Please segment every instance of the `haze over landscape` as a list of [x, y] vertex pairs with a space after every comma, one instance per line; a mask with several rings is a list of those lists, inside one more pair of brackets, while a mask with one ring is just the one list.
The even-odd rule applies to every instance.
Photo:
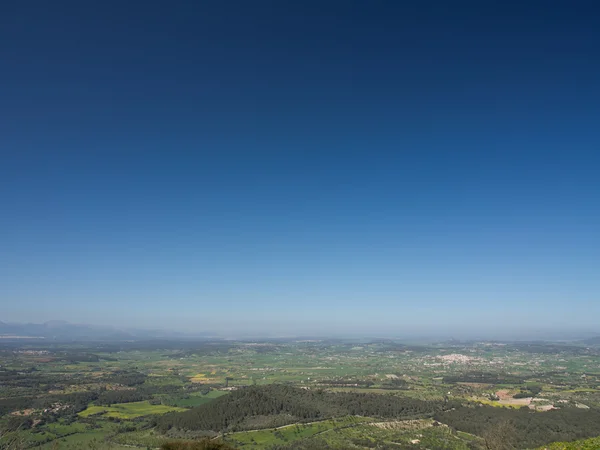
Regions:
[[193, 2], [128, 4], [110, 2], [10, 3], [0, 6], [0, 302], [3, 322], [41, 323], [54, 320], [130, 329], [161, 329], [193, 334], [216, 331], [223, 335], [415, 336], [512, 338], [599, 333], [600, 293], [600, 83], [600, 11], [594, 2], [557, 2], [549, 9], [544, 2]]

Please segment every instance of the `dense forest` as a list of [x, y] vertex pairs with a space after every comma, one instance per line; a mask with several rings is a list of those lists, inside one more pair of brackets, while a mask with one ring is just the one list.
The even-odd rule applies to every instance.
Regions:
[[[309, 439], [295, 441], [284, 445], [276, 445], [269, 447], [269, 450], [340, 450], [340, 447], [332, 447], [323, 439], [317, 437]], [[352, 443], [352, 448], [360, 449], [371, 448], [378, 450], [415, 450], [415, 444], [405, 443], [386, 443], [382, 441], [372, 441], [368, 439], [355, 439]]]
[[235, 450], [234, 448], [223, 442], [206, 439], [202, 439], [195, 442], [172, 442], [166, 443], [161, 446], [161, 450]]
[[510, 433], [514, 435], [514, 439], [518, 444], [518, 448], [528, 448], [541, 446], [554, 441], [567, 441], [586, 438], [598, 435], [600, 419], [600, 411], [595, 409], [586, 410], [572, 407], [567, 407], [542, 413], [532, 411], [526, 407], [519, 409], [502, 408], [478, 405], [480, 406], [465, 406], [448, 411], [437, 413], [434, 418], [458, 430], [484, 437], [488, 432], [501, 424], [511, 423]]
[[597, 435], [600, 421], [600, 411], [595, 409], [587, 410], [569, 407], [542, 413], [532, 411], [527, 408], [517, 409], [500, 408], [488, 406], [462, 406], [458, 404], [419, 400], [393, 395], [353, 393], [335, 393], [318, 390], [308, 390], [285, 385], [254, 386], [239, 390], [210, 403], [193, 408], [185, 412], [171, 413], [157, 419], [157, 428], [164, 433], [170, 430], [203, 431], [235, 431], [273, 426], [267, 422], [261, 423], [260, 417], [280, 418], [282, 423], [305, 422], [348, 415], [401, 419], [431, 417], [458, 430], [467, 432], [484, 438], [503, 426], [510, 431], [511, 437], [520, 449], [535, 447], [559, 440], [566, 441], [585, 438]]
[[307, 390], [286, 385], [275, 384], [266, 386], [254, 386], [239, 390], [227, 396], [222, 397], [208, 404], [202, 405], [185, 412], [168, 414], [158, 419], [157, 427], [164, 432], [172, 428], [187, 430], [235, 431], [245, 429], [256, 428], [256, 422], [249, 423], [248, 418], [262, 416], [283, 416], [288, 418], [287, 423], [315, 420], [347, 415], [355, 415], [403, 419], [425, 417], [430, 417], [443, 411], [444, 407], [451, 407], [441, 402], [426, 401], [390, 395], [351, 393], [334, 393], [321, 390]]

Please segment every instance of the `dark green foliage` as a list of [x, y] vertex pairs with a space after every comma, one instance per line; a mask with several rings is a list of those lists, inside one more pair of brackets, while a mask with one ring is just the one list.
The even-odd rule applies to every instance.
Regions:
[[202, 439], [202, 440], [191, 442], [172, 442], [166, 443], [161, 446], [161, 450], [236, 450], [227, 444], [220, 441], [216, 441], [207, 439]]
[[[323, 439], [317, 437], [308, 439], [295, 441], [284, 445], [274, 445], [268, 448], [268, 450], [340, 450], [339, 446], [332, 447]], [[393, 443], [388, 444], [381, 441], [373, 441], [366, 439], [353, 439], [353, 443], [355, 446], [350, 448], [360, 449], [371, 448], [379, 450], [414, 450], [415, 446], [411, 444]]]
[[515, 399], [525, 398], [532, 397], [532, 394], [529, 392], [520, 392], [513, 395], [514, 400]]
[[241, 421], [236, 427], [240, 429], [256, 429], [275, 428], [299, 421], [299, 418], [288, 414], [277, 414], [275, 415], [263, 415], [251, 416]]
[[[38, 371], [33, 368], [25, 370], [0, 370], [0, 385], [4, 388], [11, 388], [15, 389], [22, 388], [26, 388], [27, 396], [31, 396], [31, 394], [46, 393], [52, 390], [61, 390], [67, 385], [81, 385], [91, 382], [86, 377], [76, 376], [71, 376], [67, 377], [54, 375]], [[130, 371], [119, 371], [93, 380], [98, 383], [114, 384], [128, 386], [135, 386], [143, 384], [146, 380], [147, 376], [138, 372]]]
[[404, 379], [400, 378], [392, 378], [394, 379], [389, 379], [384, 381], [381, 387], [385, 389], [408, 389], [408, 384]]
[[484, 432], [482, 436], [484, 441], [484, 448], [487, 450], [512, 450], [518, 447], [517, 436], [517, 431], [512, 422], [505, 420], [501, 420], [488, 427]]
[[0, 414], [3, 415], [14, 411], [18, 411], [30, 408], [43, 410], [50, 409], [50, 413], [65, 416], [84, 410], [90, 402], [96, 399], [99, 396], [93, 392], [79, 392], [68, 394], [55, 394], [42, 397], [19, 397], [0, 399]]
[[125, 403], [141, 401], [149, 399], [151, 397], [150, 395], [141, 393], [136, 390], [116, 390], [114, 391], [105, 391], [101, 393], [96, 401], [96, 404], [104, 406], [109, 406], [116, 403]]
[[514, 428], [519, 448], [526, 448], [537, 447], [555, 441], [568, 441], [600, 435], [600, 411], [595, 409], [585, 410], [577, 408], [564, 408], [541, 413], [532, 411], [525, 407], [520, 409], [497, 408], [488, 406], [479, 406], [475, 407], [461, 407], [454, 410], [436, 414], [435, 419], [459, 430], [478, 435], [483, 437], [490, 428], [509, 421]]
[[35, 400], [33, 404], [33, 408], [48, 409], [48, 413], [61, 417], [69, 416], [86, 409], [89, 403], [97, 399], [98, 394], [94, 392], [75, 392], [77, 393], [63, 394], [58, 394], [46, 396]]
[[33, 422], [30, 417], [16, 416], [11, 416], [3, 423], [2, 430], [4, 432], [13, 432], [19, 430], [26, 430], [32, 427]]
[[8, 398], [0, 399], [0, 416], [10, 413], [10, 412], [17, 411], [29, 408], [32, 406], [34, 399], [31, 397], [15, 397], [13, 398]]
[[244, 429], [243, 422], [250, 417], [261, 416], [284, 415], [306, 421], [346, 415], [355, 415], [397, 418], [407, 418], [426, 417], [442, 410], [443, 406], [440, 402], [431, 402], [389, 395], [350, 393], [333, 393], [320, 390], [307, 390], [284, 385], [269, 385], [248, 387], [234, 392], [230, 395], [221, 397], [210, 403], [193, 408], [185, 412], [168, 414], [158, 419], [158, 428], [163, 432], [173, 427], [188, 430], [210, 430], [215, 431]]
[[11, 387], [16, 388], [21, 387], [38, 389], [39, 388], [46, 388], [58, 386], [60, 383], [64, 382], [64, 378], [46, 374], [42, 374], [33, 369], [29, 369], [25, 371], [5, 370], [0, 372], [0, 385], [6, 388]]
[[[181, 385], [172, 384], [158, 385], [144, 385], [137, 386], [136, 390], [141, 393], [148, 395], [163, 394], [180, 394], [183, 390]], [[196, 389], [190, 389], [188, 392], [195, 390]]]
[[516, 399], [521, 398], [534, 397], [538, 395], [542, 390], [541, 386], [537, 385], [531, 385], [516, 394], [512, 397]]

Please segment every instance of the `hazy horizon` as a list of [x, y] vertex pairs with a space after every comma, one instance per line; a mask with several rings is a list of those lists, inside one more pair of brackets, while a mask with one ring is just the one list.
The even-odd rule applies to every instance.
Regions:
[[[47, 325], [50, 330], [55, 329], [65, 331], [64, 327], [76, 326], [101, 331], [111, 331], [129, 333], [142, 340], [163, 337], [170, 339], [204, 337], [231, 339], [275, 339], [280, 338], [351, 339], [391, 339], [406, 342], [438, 342], [453, 339], [472, 341], [472, 340], [491, 341], [495, 340], [506, 341], [533, 340], [556, 341], [574, 341], [600, 336], [600, 330], [597, 326], [583, 327], [555, 327], [539, 326], [535, 327], [511, 326], [486, 326], [463, 328], [451, 324], [441, 327], [432, 327], [425, 325], [416, 325], [407, 327], [389, 326], [385, 325], [375, 328], [359, 324], [355, 326], [345, 323], [337, 327], [328, 322], [326, 326], [292, 326], [287, 323], [271, 323], [265, 322], [248, 326], [238, 323], [224, 323], [170, 327], [162, 325], [150, 326], [96, 322], [72, 322], [61, 319], [53, 319], [45, 322], [0, 320], [0, 322], [9, 325]], [[60, 335], [69, 337], [68, 331]], [[0, 328], [0, 336], [5, 334]]]
[[219, 329], [225, 333], [464, 335], [523, 335], [596, 330], [600, 311], [600, 83], [600, 30], [596, 5], [509, 3], [498, 5], [328, 2], [274, 3], [267, 2], [183, 3], [168, 7], [154, 0], [129, 9], [111, 1], [98, 5], [74, 2], [66, 10], [41, 2], [35, 8], [15, 2], [2, 13], [3, 66], [0, 76], [0, 299], [2, 321], [37, 322], [59, 319], [75, 323], [181, 330]]

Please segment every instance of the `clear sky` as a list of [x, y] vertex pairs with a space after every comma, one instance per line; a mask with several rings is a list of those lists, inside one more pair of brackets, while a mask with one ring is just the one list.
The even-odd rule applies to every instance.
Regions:
[[39, 322], [54, 319], [123, 326], [286, 333], [515, 332], [579, 328], [599, 331], [600, 303], [600, 6], [595, 1], [410, 1], [215, 1], [209, 2], [35, 1], [0, 4], [0, 320]]

